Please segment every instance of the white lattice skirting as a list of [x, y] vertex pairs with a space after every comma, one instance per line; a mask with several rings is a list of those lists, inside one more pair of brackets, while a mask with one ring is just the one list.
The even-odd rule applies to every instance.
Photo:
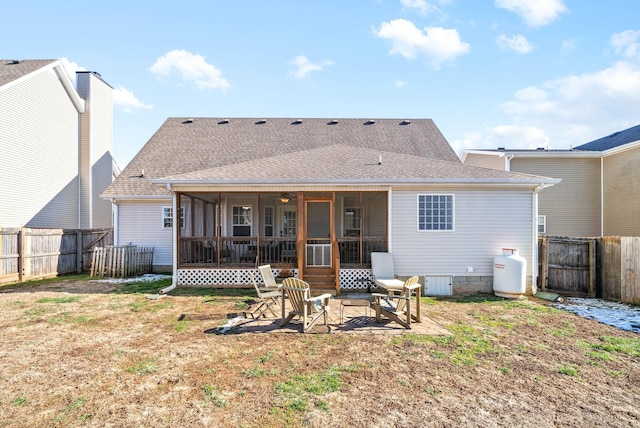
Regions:
[[[256, 278], [261, 278], [258, 269], [178, 269], [177, 285], [190, 286], [221, 285], [231, 286], [250, 285], [251, 283], [249, 272], [252, 272]], [[340, 269], [340, 283], [341, 289], [348, 290], [365, 290], [372, 284], [372, 275], [370, 269]], [[279, 269], [273, 269], [273, 273], [277, 276]], [[297, 269], [293, 269], [294, 276], [298, 276]]]

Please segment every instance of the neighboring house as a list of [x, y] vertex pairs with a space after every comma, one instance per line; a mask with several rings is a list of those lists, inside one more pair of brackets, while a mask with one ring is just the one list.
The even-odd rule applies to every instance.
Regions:
[[535, 280], [537, 193], [558, 181], [553, 179], [463, 165], [432, 120], [295, 119], [265, 119], [168, 118], [103, 195], [115, 205], [115, 243], [154, 247], [154, 269], [173, 271], [175, 285], [208, 284], [249, 284], [248, 272], [258, 263], [270, 263], [277, 269], [290, 268], [317, 289], [344, 290], [367, 286], [371, 277], [370, 252], [392, 251], [397, 276], [406, 277], [413, 275], [448, 275], [441, 293], [492, 291], [493, 258], [505, 247], [517, 248], [528, 261], [527, 274], [529, 291]]
[[487, 167], [501, 170], [543, 175], [563, 179], [560, 183], [539, 196], [539, 232], [554, 235], [578, 237], [609, 236], [640, 236], [640, 140], [640, 125], [638, 125], [568, 150], [512, 150], [501, 148], [494, 150], [465, 150], [461, 155], [462, 162], [466, 165]]
[[89, 228], [112, 227], [111, 204], [100, 197], [117, 172], [112, 156], [112, 89], [96, 72], [80, 72], [76, 74], [77, 90], [59, 60], [0, 60], [0, 184], [0, 227]]

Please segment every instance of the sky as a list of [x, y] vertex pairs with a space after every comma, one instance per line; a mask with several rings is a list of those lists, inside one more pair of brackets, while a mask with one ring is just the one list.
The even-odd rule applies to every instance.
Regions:
[[521, 148], [568, 149], [640, 123], [640, 0], [278, 0], [190, 1], [138, 0], [98, 2], [86, 1], [0, 0], [0, 57], [4, 59], [63, 59], [67, 71], [86, 70], [98, 72], [114, 90], [114, 158], [123, 169], [168, 117], [328, 118], [397, 119], [432, 118], [458, 155], [463, 149]]

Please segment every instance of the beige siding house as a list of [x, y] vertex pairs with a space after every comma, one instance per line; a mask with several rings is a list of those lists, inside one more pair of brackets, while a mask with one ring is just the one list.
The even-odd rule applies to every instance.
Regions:
[[640, 236], [640, 175], [636, 174], [640, 166], [640, 129], [639, 125], [577, 147], [571, 150], [510, 150], [506, 149], [486, 150], [465, 150], [461, 156], [463, 164], [559, 178], [562, 182], [539, 195], [539, 232], [554, 235], [582, 237], [601, 236]]
[[115, 204], [115, 243], [154, 246], [154, 269], [172, 271], [175, 285], [225, 285], [250, 284], [249, 272], [256, 272], [256, 264], [270, 263], [276, 272], [286, 269], [309, 282], [315, 290], [330, 290], [337, 293], [371, 286], [371, 252], [385, 251], [392, 252], [397, 276], [419, 275], [422, 279], [445, 274], [450, 280], [452, 293], [492, 291], [493, 260], [503, 247], [518, 248], [527, 261], [527, 286], [532, 292], [535, 283], [537, 194], [558, 181], [544, 177], [463, 165], [431, 119], [394, 120], [334, 119], [168, 118], [102, 196]]
[[77, 90], [59, 60], [0, 60], [0, 163], [0, 227], [25, 227], [86, 228], [112, 227], [111, 205], [99, 196], [113, 180], [114, 164], [112, 157], [112, 88], [94, 72], [77, 72]]

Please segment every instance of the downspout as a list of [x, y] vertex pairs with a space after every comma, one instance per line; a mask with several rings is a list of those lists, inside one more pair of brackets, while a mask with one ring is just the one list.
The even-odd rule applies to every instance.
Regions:
[[604, 159], [601, 154], [600, 161], [600, 230], [601, 228], [600, 236], [604, 236]]
[[387, 229], [387, 240], [388, 238], [387, 250], [388, 252], [392, 252], [392, 236], [391, 232], [392, 226], [392, 206], [393, 190], [389, 188], [388, 195], [388, 202], [387, 200], [388, 206], [387, 210], [388, 214], [388, 217], [387, 222], [388, 220]]
[[119, 241], [119, 206], [116, 199], [112, 198], [111, 199], [112, 208], [113, 224], [113, 241], [114, 245], [118, 245]]
[[167, 184], [167, 189], [172, 192], [172, 210], [173, 214], [172, 235], [172, 284], [169, 286], [159, 290], [159, 294], [163, 295], [175, 289], [177, 285], [177, 277], [178, 273], [177, 264], [177, 249], [178, 229], [180, 226], [180, 214], [179, 209], [177, 206], [177, 200], [176, 193], [172, 191], [172, 188], [170, 183]]
[[511, 171], [510, 166], [510, 162], [515, 156], [515, 154], [511, 154], [505, 157], [505, 171]]
[[532, 264], [531, 268], [532, 274], [532, 295], [536, 295], [537, 291], [538, 265], [538, 203], [538, 196], [539, 192], [545, 188], [544, 182], [535, 188], [532, 195], [533, 227], [532, 257]]

